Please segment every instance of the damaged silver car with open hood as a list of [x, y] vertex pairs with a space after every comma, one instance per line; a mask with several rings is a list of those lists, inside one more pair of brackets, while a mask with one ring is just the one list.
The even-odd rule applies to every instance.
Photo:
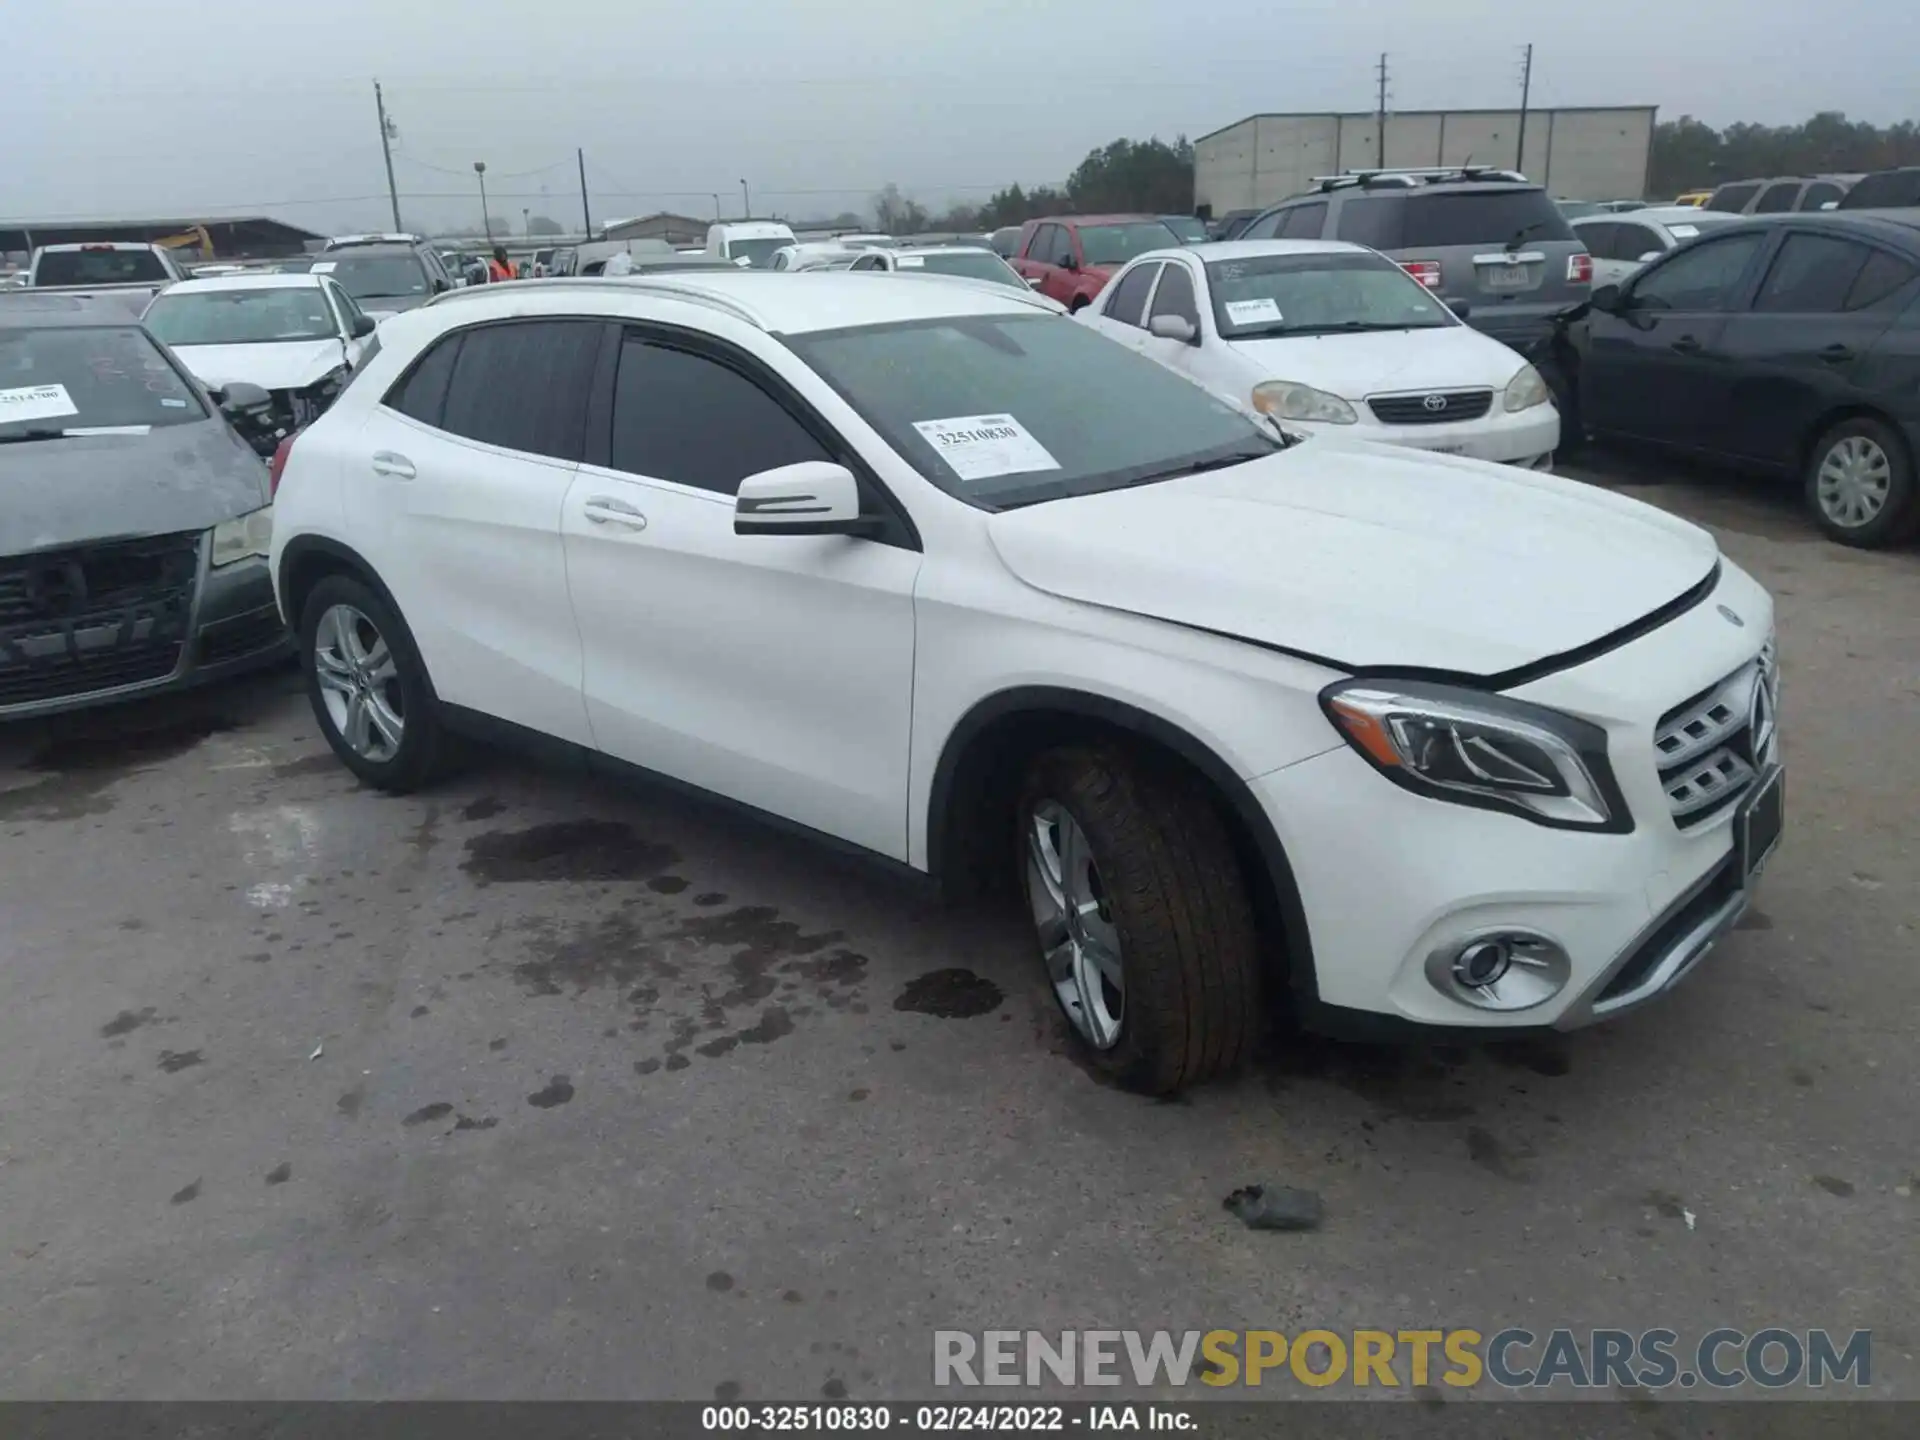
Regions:
[[292, 645], [278, 614], [265, 561], [271, 537], [272, 487], [268, 466], [237, 433], [220, 407], [252, 411], [268, 403], [266, 392], [244, 383], [209, 392], [129, 314], [99, 307], [17, 303], [0, 301], [0, 721], [59, 712], [214, 680], [286, 656]]

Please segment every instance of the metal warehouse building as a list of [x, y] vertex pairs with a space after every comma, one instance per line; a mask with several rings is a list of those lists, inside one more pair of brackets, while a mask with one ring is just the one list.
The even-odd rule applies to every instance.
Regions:
[[[1374, 113], [1257, 114], [1194, 141], [1196, 205], [1211, 205], [1213, 215], [1271, 204], [1310, 188], [1312, 177], [1351, 169], [1476, 164], [1513, 167], [1521, 138], [1519, 111], [1391, 111], [1386, 118], [1382, 162], [1379, 124]], [[1527, 111], [1521, 171], [1557, 196], [1596, 200], [1643, 197], [1648, 176], [1656, 106], [1567, 108]]]

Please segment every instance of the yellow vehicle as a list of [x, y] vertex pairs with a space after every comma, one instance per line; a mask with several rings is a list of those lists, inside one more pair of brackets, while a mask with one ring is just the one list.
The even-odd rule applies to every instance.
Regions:
[[195, 224], [186, 232], [161, 238], [156, 243], [160, 246], [176, 253], [184, 251], [191, 252], [202, 260], [213, 260], [215, 253], [215, 247], [210, 234], [204, 225]]
[[1677, 206], [1683, 206], [1697, 208], [1704, 207], [1714, 191], [1709, 190], [1695, 190], [1682, 193], [1676, 197], [1673, 203]]

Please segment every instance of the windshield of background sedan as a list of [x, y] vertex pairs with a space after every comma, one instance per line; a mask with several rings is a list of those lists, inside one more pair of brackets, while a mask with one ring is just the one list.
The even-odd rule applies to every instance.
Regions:
[[922, 269], [928, 272], [977, 278], [1004, 284], [1024, 290], [1028, 288], [1023, 278], [991, 251], [975, 249], [955, 248], [921, 256], [904, 256], [897, 262], [903, 271]]
[[142, 330], [134, 327], [62, 327], [19, 329], [0, 329], [0, 442], [102, 430], [158, 428], [205, 420], [206, 412], [195, 392]]
[[424, 296], [429, 291], [426, 269], [416, 257], [382, 256], [343, 257], [333, 260], [333, 278], [357, 301]]
[[1457, 324], [1450, 312], [1396, 264], [1371, 254], [1266, 255], [1206, 264], [1217, 326], [1224, 339], [1295, 334], [1435, 328]]
[[34, 276], [36, 286], [97, 285], [152, 282], [165, 283], [170, 277], [159, 257], [149, 250], [84, 250], [42, 252]]
[[793, 336], [786, 342], [927, 479], [961, 500], [988, 511], [1116, 489], [1257, 459], [1284, 447], [1240, 412], [1178, 374], [1063, 316], [1031, 315], [944, 318]]
[[1157, 220], [1110, 225], [1081, 226], [1078, 230], [1083, 254], [1083, 263], [1087, 265], [1122, 265], [1137, 255], [1158, 249], [1179, 247], [1181, 241], [1166, 225]]
[[173, 347], [308, 341], [338, 337], [338, 325], [320, 288], [314, 287], [162, 294], [147, 311], [144, 323], [161, 340]]
[[769, 268], [773, 254], [780, 249], [795, 243], [791, 238], [779, 237], [771, 237], [763, 239], [733, 239], [728, 242], [728, 256], [736, 261], [744, 257], [750, 262], [751, 268]]

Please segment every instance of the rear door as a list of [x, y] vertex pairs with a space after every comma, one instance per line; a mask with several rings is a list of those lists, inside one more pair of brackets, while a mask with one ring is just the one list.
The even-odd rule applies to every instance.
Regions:
[[1846, 236], [1796, 230], [1782, 239], [1748, 308], [1729, 316], [1716, 349], [1730, 376], [1731, 394], [1727, 425], [1713, 445], [1723, 453], [1781, 469], [1795, 467], [1813, 425], [1822, 415], [1859, 394], [1858, 375], [1879, 340], [1915, 293], [1920, 272], [1907, 258]]

